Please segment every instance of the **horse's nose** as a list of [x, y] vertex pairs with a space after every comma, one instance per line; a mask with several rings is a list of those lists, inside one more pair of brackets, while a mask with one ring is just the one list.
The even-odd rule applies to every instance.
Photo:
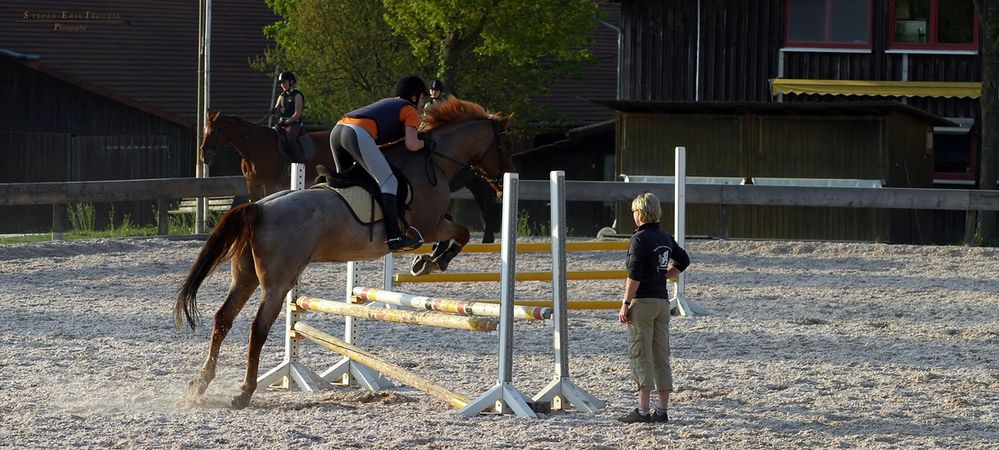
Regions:
[[198, 157], [201, 163], [209, 165], [213, 162], [214, 153], [210, 154], [206, 151], [205, 145], [201, 145], [203, 146], [199, 147]]

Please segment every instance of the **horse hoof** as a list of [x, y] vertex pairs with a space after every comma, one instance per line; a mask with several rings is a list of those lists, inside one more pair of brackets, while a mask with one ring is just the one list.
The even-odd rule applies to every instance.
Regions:
[[430, 255], [423, 254], [415, 257], [412, 264], [411, 269], [411, 274], [415, 276], [420, 276], [428, 274], [433, 270], [431, 264], [431, 260]]
[[241, 394], [233, 397], [231, 405], [233, 409], [242, 409], [246, 408], [249, 404], [250, 400], [250, 396], [245, 395]]
[[188, 388], [188, 398], [195, 399], [201, 397], [207, 389], [208, 385], [202, 378], [197, 378], [190, 381]]
[[446, 271], [448, 266], [448, 261], [442, 260], [435, 260], [437, 261], [432, 261], [431, 264], [433, 271], [442, 272]]

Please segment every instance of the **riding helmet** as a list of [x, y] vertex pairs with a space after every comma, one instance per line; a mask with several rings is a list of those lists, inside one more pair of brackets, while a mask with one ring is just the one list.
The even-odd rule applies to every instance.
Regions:
[[402, 78], [396, 85], [395, 96], [406, 99], [418, 96], [421, 94], [428, 94], [427, 88], [425, 82], [419, 77], [412, 75]]
[[292, 72], [287, 72], [287, 71], [281, 73], [278, 78], [278, 81], [289, 81], [293, 83], [297, 83], [297, 80], [295, 76]]
[[430, 82], [429, 87], [432, 90], [444, 91], [444, 85], [442, 81], [438, 79], [434, 79]]

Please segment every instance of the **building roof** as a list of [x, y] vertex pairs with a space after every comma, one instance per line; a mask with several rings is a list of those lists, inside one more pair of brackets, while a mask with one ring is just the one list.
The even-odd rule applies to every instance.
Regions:
[[132, 98], [116, 94], [88, 83], [68, 74], [41, 64], [37, 55], [21, 54], [4, 49], [0, 49], [0, 58], [8, 59], [27, 68], [44, 74], [79, 88], [110, 99], [130, 107], [184, 127], [194, 126], [193, 120], [179, 116], [147, 104], [139, 102]]
[[921, 119], [935, 126], [957, 126], [951, 121], [917, 108], [898, 102], [829, 102], [825, 103], [799, 102], [774, 103], [768, 102], [720, 102], [716, 101], [698, 102], [662, 102], [640, 101], [621, 101], [606, 99], [592, 99], [594, 103], [622, 112], [637, 113], [704, 114], [743, 114], [828, 116], [857, 115], [885, 115], [889, 113], [896, 112]]
[[[86, 2], [72, 2], [53, 0], [16, 0], [0, 3], [0, 15], [4, 22], [0, 29], [2, 47], [19, 53], [38, 55], [41, 63], [39, 67], [109, 96], [133, 101], [148, 109], [183, 118], [193, 123], [196, 111], [198, 35], [198, 2], [193, 0], [163, 2], [150, 0], [94, 0]], [[249, 59], [261, 54], [269, 43], [262, 34], [262, 27], [277, 20], [264, 1], [213, 0], [213, 13], [211, 106], [254, 120], [268, 111], [273, 85], [270, 75], [249, 68]]]

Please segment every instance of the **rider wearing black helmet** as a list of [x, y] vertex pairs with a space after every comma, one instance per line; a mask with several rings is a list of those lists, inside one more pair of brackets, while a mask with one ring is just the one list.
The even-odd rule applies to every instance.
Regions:
[[426, 85], [421, 78], [414, 76], [403, 77], [396, 85], [395, 97], [387, 98], [345, 114], [333, 129], [330, 136], [330, 145], [338, 172], [345, 171], [354, 160], [377, 181], [380, 186], [387, 238], [386, 243], [391, 251], [417, 248], [423, 242], [419, 239], [411, 238], [401, 232], [397, 212], [397, 193], [398, 182], [380, 149], [403, 141], [408, 151], [419, 151], [425, 144], [418, 138], [417, 129], [421, 120], [417, 108], [427, 93]]
[[302, 113], [304, 106], [304, 95], [296, 89], [297, 81], [295, 75], [291, 72], [282, 72], [278, 78], [282, 91], [271, 113], [278, 117], [279, 121], [276, 127], [283, 129], [290, 144], [297, 147], [297, 140], [302, 128]]
[[437, 79], [433, 79], [429, 85], [429, 98], [426, 107], [440, 102], [446, 101], [450, 96], [444, 92], [444, 84], [441, 80]]

